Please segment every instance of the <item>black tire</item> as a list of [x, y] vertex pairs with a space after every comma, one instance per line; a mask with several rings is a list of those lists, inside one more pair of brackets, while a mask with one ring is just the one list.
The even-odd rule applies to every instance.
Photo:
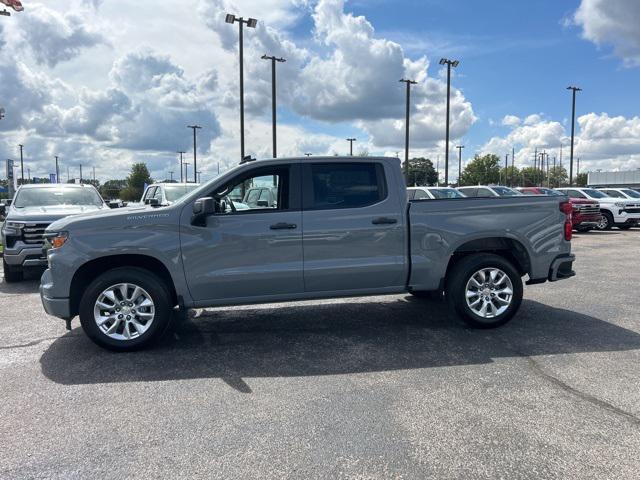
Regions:
[[7, 264], [5, 259], [3, 257], [3, 263], [4, 281], [7, 283], [12, 283], [19, 282], [23, 280], [23, 271], [21, 267], [17, 267], [11, 266]]
[[610, 212], [604, 211], [603, 213], [602, 211], [603, 219], [602, 223], [598, 223], [597, 229], [603, 231], [610, 231], [614, 224], [614, 220], [613, 216]]
[[[100, 275], [87, 287], [81, 299], [79, 316], [82, 327], [87, 336], [96, 344], [107, 349], [117, 351], [129, 351], [141, 349], [150, 346], [161, 337], [169, 325], [172, 317], [172, 308], [171, 295], [165, 283], [151, 272], [138, 268], [116, 268]], [[94, 319], [94, 306], [100, 294], [111, 286], [120, 283], [129, 283], [143, 288], [150, 296], [154, 304], [155, 312], [152, 323], [145, 332], [135, 338], [125, 340], [111, 338], [100, 329]]]
[[409, 293], [417, 298], [430, 300], [437, 301], [441, 301], [444, 299], [443, 292], [439, 290], [434, 291], [410, 291]]
[[[485, 329], [499, 327], [508, 322], [517, 312], [521, 304], [523, 295], [523, 287], [521, 275], [507, 259], [494, 254], [475, 254], [462, 258], [450, 271], [445, 294], [449, 307], [456, 315], [471, 327]], [[474, 312], [467, 303], [466, 291], [468, 283], [474, 274], [485, 268], [497, 268], [507, 275], [512, 285], [512, 295], [510, 304], [505, 311], [492, 318], [485, 318]]]
[[617, 224], [616, 227], [621, 230], [627, 230], [631, 229], [632, 225], [626, 224]]
[[576, 230], [580, 233], [584, 233], [588, 232], [592, 230], [592, 227], [577, 227]]

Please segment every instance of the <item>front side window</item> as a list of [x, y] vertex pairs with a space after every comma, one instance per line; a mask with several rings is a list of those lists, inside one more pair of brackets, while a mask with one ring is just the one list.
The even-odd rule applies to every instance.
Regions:
[[383, 168], [381, 164], [371, 163], [329, 163], [325, 164], [311, 164], [310, 169], [310, 197], [306, 201], [308, 209], [333, 209], [356, 208], [372, 205], [386, 198], [386, 186]]
[[430, 189], [430, 193], [437, 199], [464, 198], [464, 195], [458, 191], [452, 188], [444, 188], [440, 189]]
[[421, 190], [416, 190], [415, 193], [415, 199], [428, 199], [430, 198], [427, 193]]
[[493, 197], [495, 196], [489, 189], [483, 188], [478, 188], [476, 196], [479, 197]]
[[584, 194], [585, 194], [591, 198], [595, 198], [599, 199], [602, 198], [606, 198], [609, 196], [608, 195], [602, 192], [598, 191], [594, 189], [585, 189], [583, 190]]
[[[213, 196], [218, 205], [217, 209], [219, 214], [232, 214], [254, 212], [266, 212], [280, 210], [287, 210], [289, 206], [289, 167], [276, 167], [269, 169], [259, 169], [257, 173], [244, 175], [233, 180], [223, 187], [214, 192]], [[263, 192], [267, 193], [263, 199]]]
[[492, 188], [499, 196], [504, 197], [520, 196], [521, 194], [518, 192], [512, 189], [507, 187], [496, 186]]
[[567, 190], [566, 192], [569, 197], [572, 198], [586, 199], [587, 197], [582, 193], [576, 190]]
[[630, 189], [622, 189], [621, 191], [629, 197], [632, 198], [636, 199], [640, 199], [640, 193], [634, 190]]
[[626, 198], [625, 195], [617, 191], [613, 190], [603, 190], [602, 193], [604, 193], [609, 196], [616, 198]]

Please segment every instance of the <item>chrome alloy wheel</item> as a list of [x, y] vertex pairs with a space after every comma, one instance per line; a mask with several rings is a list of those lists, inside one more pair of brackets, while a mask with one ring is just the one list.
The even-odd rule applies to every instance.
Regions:
[[513, 285], [508, 275], [498, 268], [483, 268], [472, 275], [465, 287], [467, 305], [476, 315], [482, 318], [494, 318], [505, 312], [511, 304], [513, 297]]
[[608, 226], [608, 219], [605, 215], [601, 215], [601, 218], [596, 225], [599, 230], [605, 230]]
[[117, 340], [129, 340], [139, 337], [147, 331], [153, 322], [155, 315], [155, 305], [149, 293], [137, 285], [128, 283], [120, 283], [107, 288], [98, 296], [94, 306], [94, 319], [100, 331], [110, 338]]

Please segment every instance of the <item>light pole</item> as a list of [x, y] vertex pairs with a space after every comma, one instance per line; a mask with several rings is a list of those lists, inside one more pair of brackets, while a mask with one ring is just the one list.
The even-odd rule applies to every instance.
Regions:
[[187, 173], [188, 169], [188, 165], [190, 165], [190, 163], [188, 162], [184, 162], [185, 177], [185, 183], [188, 183], [188, 178]]
[[465, 147], [462, 145], [456, 146], [457, 150], [458, 149], [458, 176], [458, 187], [462, 186], [461, 185], [461, 165], [462, 151]]
[[350, 146], [350, 151], [349, 155], [352, 156], [353, 156], [353, 142], [357, 140], [356, 138], [347, 138], [346, 140], [349, 142]]
[[173, 182], [173, 174], [174, 172], [172, 171], [167, 172], [170, 174], [170, 182]]
[[180, 155], [180, 182], [183, 183], [184, 183], [183, 174], [183, 164], [184, 166], [183, 159], [183, 154], [187, 152], [181, 151], [176, 152]]
[[[191, 128], [193, 131], [193, 154], [194, 176], [194, 183], [197, 183], [197, 178], [196, 174], [197, 168], [197, 136], [196, 134], [197, 130], [203, 128], [195, 123], [194, 125], [188, 125], [187, 128]], [[188, 179], [185, 170], [185, 179], [188, 183]]]
[[257, 20], [252, 18], [246, 19], [246, 20], [242, 17], [237, 17], [232, 14], [226, 14], [225, 21], [226, 23], [231, 24], [238, 22], [239, 26], [239, 69], [240, 91], [240, 125], [241, 161], [243, 160], [245, 155], [244, 138], [244, 79], [243, 56], [243, 27], [245, 24], [250, 28], [255, 28], [257, 25]]
[[272, 69], [272, 142], [273, 158], [277, 158], [277, 145], [276, 122], [277, 115], [276, 108], [276, 61], [281, 63], [286, 62], [286, 59], [273, 56], [267, 56], [265, 53], [261, 58], [265, 60], [270, 60]]
[[506, 154], [505, 157], [505, 170], [504, 185], [507, 186], [508, 186], [508, 179], [507, 181], [508, 175], [508, 164], [509, 154]]
[[95, 166], [92, 167], [92, 173], [93, 181], [94, 187], [96, 182], [95, 171]]
[[20, 151], [20, 155], [21, 175], [21, 183], [24, 184], [24, 173], [23, 154], [23, 147], [25, 147], [21, 144], [19, 144]]
[[59, 180], [59, 164], [58, 162], [59, 158], [56, 154], [55, 159], [55, 166], [56, 178], [56, 182], [57, 184], [60, 183]]
[[515, 149], [516, 148], [512, 147], [512, 154], [511, 158], [512, 160], [511, 165], [512, 163], [512, 168], [510, 178], [510, 186], [512, 186], [513, 188], [514, 183], [513, 179], [513, 175], [515, 171]]
[[408, 186], [409, 182], [409, 142], [410, 120], [410, 97], [411, 85], [417, 84], [417, 82], [409, 79], [401, 79], [400, 82], [404, 82], [406, 85], [406, 99], [405, 132], [405, 163], [404, 167], [405, 173], [405, 181]]
[[583, 90], [580, 87], [570, 86], [566, 89], [572, 91], [572, 120], [571, 137], [570, 160], [569, 186], [573, 186], [573, 169], [574, 151], [575, 129], [575, 122], [576, 100], [576, 92]]
[[446, 133], [445, 156], [445, 184], [448, 184], [449, 153], [450, 120], [450, 96], [451, 74], [451, 67], [456, 68], [459, 64], [459, 60], [453, 60], [442, 58], [439, 63], [442, 65], [447, 65], [447, 90], [446, 113]]
[[83, 177], [82, 172], [82, 164], [79, 165], [80, 179], [80, 184], [82, 184]]

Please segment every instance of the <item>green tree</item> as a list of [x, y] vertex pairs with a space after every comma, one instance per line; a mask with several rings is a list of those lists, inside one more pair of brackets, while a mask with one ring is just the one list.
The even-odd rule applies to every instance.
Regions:
[[116, 199], [121, 198], [121, 191], [127, 187], [127, 180], [108, 180], [100, 187], [99, 191], [103, 198], [108, 199]]
[[507, 168], [502, 168], [500, 172], [500, 177], [502, 183], [508, 186], [518, 186], [520, 183], [520, 172], [518, 168], [514, 166], [510, 166]]
[[[409, 160], [409, 167], [407, 185], [422, 186], [430, 186], [435, 185], [438, 180], [438, 176], [431, 160], [421, 157], [417, 158], [413, 158]], [[404, 170], [404, 164], [403, 166], [403, 172]]]
[[121, 199], [128, 201], [136, 201], [141, 198], [145, 184], [149, 184], [154, 183], [152, 179], [145, 163], [137, 163], [132, 166], [131, 172], [127, 180], [127, 186], [121, 192]]
[[577, 186], [580, 187], [585, 187], [587, 186], [588, 178], [588, 173], [584, 172], [586, 173], [579, 173], [576, 177], [575, 181]]
[[565, 167], [558, 166], [549, 168], [548, 177], [548, 184], [551, 188], [555, 188], [567, 185], [568, 183], [568, 175]]
[[496, 155], [489, 154], [482, 156], [476, 155], [464, 168], [460, 180], [461, 185], [478, 185], [497, 184], [500, 180], [501, 169], [500, 171], [501, 159]]

